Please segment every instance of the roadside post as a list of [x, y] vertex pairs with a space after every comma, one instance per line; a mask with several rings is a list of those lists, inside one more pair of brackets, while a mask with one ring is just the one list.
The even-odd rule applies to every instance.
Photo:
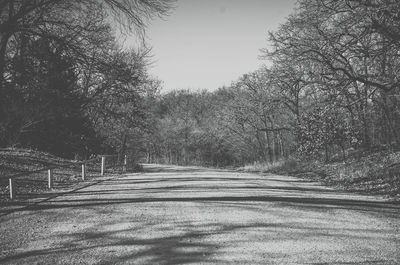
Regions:
[[82, 179], [84, 182], [86, 175], [86, 168], [85, 163], [82, 163]]
[[106, 158], [107, 157], [103, 156], [101, 158], [101, 176], [104, 176], [105, 170], [105, 162]]
[[48, 169], [48, 188], [51, 189], [53, 188], [53, 171], [52, 169]]
[[15, 191], [13, 178], [9, 178], [9, 184], [10, 198], [11, 200], [15, 198]]
[[123, 172], [126, 172], [127, 168], [127, 155], [124, 155], [123, 168]]

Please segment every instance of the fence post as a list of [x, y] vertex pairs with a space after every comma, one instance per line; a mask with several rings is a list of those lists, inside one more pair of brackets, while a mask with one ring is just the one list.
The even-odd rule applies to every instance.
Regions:
[[82, 179], [84, 182], [86, 175], [86, 170], [85, 163], [83, 163], [82, 166]]
[[123, 172], [126, 172], [127, 168], [127, 155], [124, 155], [123, 168]]
[[48, 169], [48, 188], [51, 189], [53, 188], [53, 171], [52, 169]]
[[14, 182], [12, 178], [9, 178], [9, 187], [10, 195], [10, 199], [14, 199], [15, 197], [15, 189], [13, 183], [14, 185]]
[[101, 176], [104, 176], [105, 168], [105, 162], [106, 158], [107, 157], [103, 156], [101, 158]]

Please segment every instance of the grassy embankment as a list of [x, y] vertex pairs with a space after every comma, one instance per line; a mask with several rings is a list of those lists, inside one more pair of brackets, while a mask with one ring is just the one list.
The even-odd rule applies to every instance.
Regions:
[[[12, 175], [36, 170], [47, 167], [56, 166], [53, 172], [53, 190], [48, 190], [47, 171], [43, 171], [38, 173], [24, 175], [15, 179], [15, 184], [17, 197], [17, 201], [21, 200], [47, 196], [52, 193], [56, 193], [65, 191], [82, 186], [99, 179], [100, 175], [100, 159], [87, 164], [85, 181], [82, 181], [80, 164], [71, 164], [72, 160], [63, 159], [44, 152], [22, 149], [5, 148], [7, 149], [0, 149], [0, 201], [8, 201], [9, 197], [8, 176]], [[118, 172], [120, 168], [116, 170], [108, 169], [108, 172]]]
[[356, 152], [348, 156], [345, 161], [337, 161], [329, 163], [320, 162], [315, 160], [311, 161], [302, 161], [297, 159], [291, 159], [270, 164], [266, 164], [258, 163], [241, 168], [241, 170], [248, 171], [255, 171], [267, 173], [284, 174], [303, 178], [321, 182], [328, 186], [332, 186], [340, 190], [344, 190], [357, 193], [372, 195], [382, 195], [389, 199], [400, 200], [400, 151], [380, 151], [378, 152]]

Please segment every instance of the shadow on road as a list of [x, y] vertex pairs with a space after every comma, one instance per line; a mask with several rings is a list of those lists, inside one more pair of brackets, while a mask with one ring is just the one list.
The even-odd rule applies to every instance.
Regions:
[[[90, 207], [99, 206], [112, 205], [162, 202], [201, 202], [205, 203], [210, 202], [235, 202], [240, 203], [247, 202], [282, 203], [282, 206], [300, 208], [312, 208], [318, 211], [335, 208], [336, 209], [355, 210], [391, 214], [396, 216], [400, 216], [400, 205], [396, 202], [385, 202], [385, 203], [369, 201], [345, 199], [325, 198], [317, 198], [297, 197], [288, 195], [289, 196], [206, 196], [174, 197], [170, 196], [166, 197], [127, 198], [107, 198], [99, 199], [91, 198], [77, 199], [76, 196], [72, 199], [61, 199], [54, 202], [50, 201], [37, 203], [32, 205], [27, 205], [23, 208], [12, 210], [12, 212], [33, 211], [52, 209]], [[0, 210], [0, 213], [7, 214], [10, 212], [6, 210]], [[101, 192], [108, 192], [106, 190]]]
[[[60, 243], [1, 257], [0, 263], [22, 264], [44, 257], [48, 260], [66, 260], [72, 264], [78, 264], [85, 253], [97, 253], [93, 258], [93, 264], [110, 264], [135, 262], [135, 264], [188, 264], [195, 263], [218, 264], [232, 264], [232, 257], [235, 264], [265, 264], [266, 259], [276, 264], [285, 259], [286, 252], [279, 251], [273, 246], [281, 246], [300, 238], [304, 244], [313, 243], [317, 237], [331, 242], [351, 239], [359, 242], [381, 240], [392, 232], [384, 228], [372, 229], [358, 226], [358, 220], [352, 220], [351, 226], [337, 227], [330, 225], [332, 216], [331, 211], [340, 210], [353, 210], [378, 216], [383, 214], [390, 217], [400, 218], [400, 205], [395, 202], [383, 202], [334, 196], [334, 191], [307, 183], [288, 185], [291, 179], [270, 178], [268, 183], [262, 176], [222, 174], [199, 168], [148, 167], [144, 175], [137, 174], [115, 179], [109, 178], [62, 195], [58, 194], [44, 201], [13, 210], [13, 212], [25, 212], [29, 215], [42, 211], [58, 209], [69, 209], [74, 210], [87, 209], [94, 215], [112, 217], [122, 211], [120, 206], [127, 205], [124, 209], [152, 208], [153, 213], [162, 213], [169, 204], [189, 205], [194, 204], [203, 211], [234, 211], [240, 209], [240, 213], [253, 211], [262, 216], [274, 216], [268, 222], [253, 220], [241, 223], [227, 218], [223, 222], [204, 219], [187, 221], [179, 216], [169, 216], [158, 219], [133, 217], [128, 214], [120, 214], [118, 220], [111, 218], [105, 221], [78, 231], [59, 232], [53, 239]], [[271, 247], [260, 249], [258, 255], [263, 254], [264, 260], [254, 260], [253, 253], [246, 255], [239, 255], [235, 247], [240, 246], [240, 251], [245, 251], [244, 246], [255, 243], [266, 244]], [[291, 214], [302, 212], [313, 214], [313, 222], [289, 220], [286, 216], [282, 216], [282, 209], [291, 210]], [[388, 261], [366, 257], [362, 262], [319, 262], [303, 264], [380, 264]], [[290, 254], [296, 259], [297, 254], [300, 258], [303, 253], [294, 252]], [[0, 209], [0, 214], [7, 215], [9, 211]], [[220, 249], [221, 245], [226, 246], [224, 250]], [[264, 207], [267, 203], [272, 207]]]
[[[17, 211], [30, 211], [50, 209], [80, 207], [87, 207], [118, 204], [129, 204], [153, 202], [263, 202], [277, 202], [297, 207], [307, 206], [317, 209], [337, 207], [356, 210], [385, 212], [400, 212], [400, 202], [384, 202], [355, 199], [345, 199], [341, 197], [326, 198], [324, 195], [338, 192], [321, 186], [295, 184], [289, 185], [265, 185], [263, 176], [242, 175], [238, 173], [232, 178], [232, 172], [225, 171], [217, 177], [215, 171], [202, 168], [191, 168], [170, 166], [151, 166], [147, 165], [144, 170], [149, 173], [142, 175], [138, 175], [121, 178], [110, 178], [93, 183], [66, 193], [55, 193], [45, 200], [32, 204], [21, 202], [15, 204], [26, 207], [9, 210], [0, 208], [0, 216]], [[292, 179], [281, 179], [272, 176], [269, 181], [286, 183]], [[206, 196], [206, 192], [229, 194], [228, 196]], [[92, 186], [102, 187], [98, 189], [85, 189]], [[51, 200], [62, 195], [62, 199]], [[209, 171], [215, 174], [209, 175]], [[113, 188], [105, 188], [109, 185]], [[188, 177], [189, 173], [194, 176]], [[296, 184], [296, 179], [292, 180]]]
[[[0, 258], [0, 263], [13, 262], [26, 259], [33, 259], [44, 256], [48, 260], [55, 258], [60, 259], [64, 257], [72, 263], [71, 255], [76, 257], [92, 251], [96, 251], [98, 260], [95, 264], [136, 264], [156, 264], [171, 265], [201, 263], [214, 264], [233, 264], [229, 259], [220, 259], [216, 253], [235, 258], [235, 264], [264, 264], [267, 259], [269, 262], [283, 260], [286, 254], [273, 248], [259, 250], [266, 256], [264, 261], [255, 261], [252, 256], [246, 255], [238, 256], [234, 249], [220, 250], [221, 245], [219, 241], [209, 239], [223, 236], [225, 245], [238, 246], [265, 241], [272, 245], [293, 240], [293, 238], [301, 238], [306, 242], [312, 242], [317, 237], [329, 237], [333, 239], [345, 239], [351, 236], [359, 241], [373, 238], [379, 239], [381, 233], [388, 233], [384, 230], [370, 231], [363, 229], [341, 229], [331, 228], [322, 230], [312, 225], [296, 223], [259, 223], [255, 222], [246, 224], [201, 222], [197, 224], [184, 221], [169, 220], [163, 224], [146, 221], [137, 221], [132, 229], [115, 229], [111, 231], [103, 231], [101, 227], [113, 224], [109, 223], [104, 224], [100, 227], [94, 227], [88, 231], [58, 235], [62, 240], [62, 244], [41, 249], [23, 252], [18, 254]], [[388, 260], [369, 259], [362, 262], [303, 263], [306, 264], [381, 264]], [[160, 237], [144, 236], [142, 235], [174, 227], [174, 231], [168, 231], [167, 235]], [[233, 235], [245, 232], [254, 235], [252, 239], [229, 237]], [[261, 232], [272, 237], [260, 238], [255, 237]], [[302, 253], [293, 253], [294, 257], [301, 257]], [[273, 235], [278, 232], [280, 236], [278, 241]], [[107, 255], [116, 251], [119, 255]], [[119, 220], [123, 223], [132, 220]]]

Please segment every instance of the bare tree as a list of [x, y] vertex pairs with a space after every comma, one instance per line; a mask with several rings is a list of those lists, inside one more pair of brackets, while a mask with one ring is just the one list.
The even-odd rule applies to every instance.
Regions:
[[[165, 15], [172, 6], [174, 0], [105, 0], [101, 1], [93, 0], [75, 0], [71, 1], [53, 0], [4, 0], [0, 2], [0, 82], [2, 87], [4, 81], [5, 67], [6, 62], [5, 60], [9, 41], [14, 35], [22, 32], [25, 34], [34, 36], [43, 35], [43, 27], [50, 27], [54, 26], [67, 25], [69, 21], [65, 21], [65, 14], [78, 14], [89, 15], [93, 6], [99, 6], [105, 10], [114, 19], [123, 27], [130, 31], [142, 32], [146, 25], [147, 20], [155, 15]], [[58, 39], [58, 34], [46, 36], [49, 38]], [[92, 29], [82, 26], [79, 30], [85, 30], [89, 31]]]

